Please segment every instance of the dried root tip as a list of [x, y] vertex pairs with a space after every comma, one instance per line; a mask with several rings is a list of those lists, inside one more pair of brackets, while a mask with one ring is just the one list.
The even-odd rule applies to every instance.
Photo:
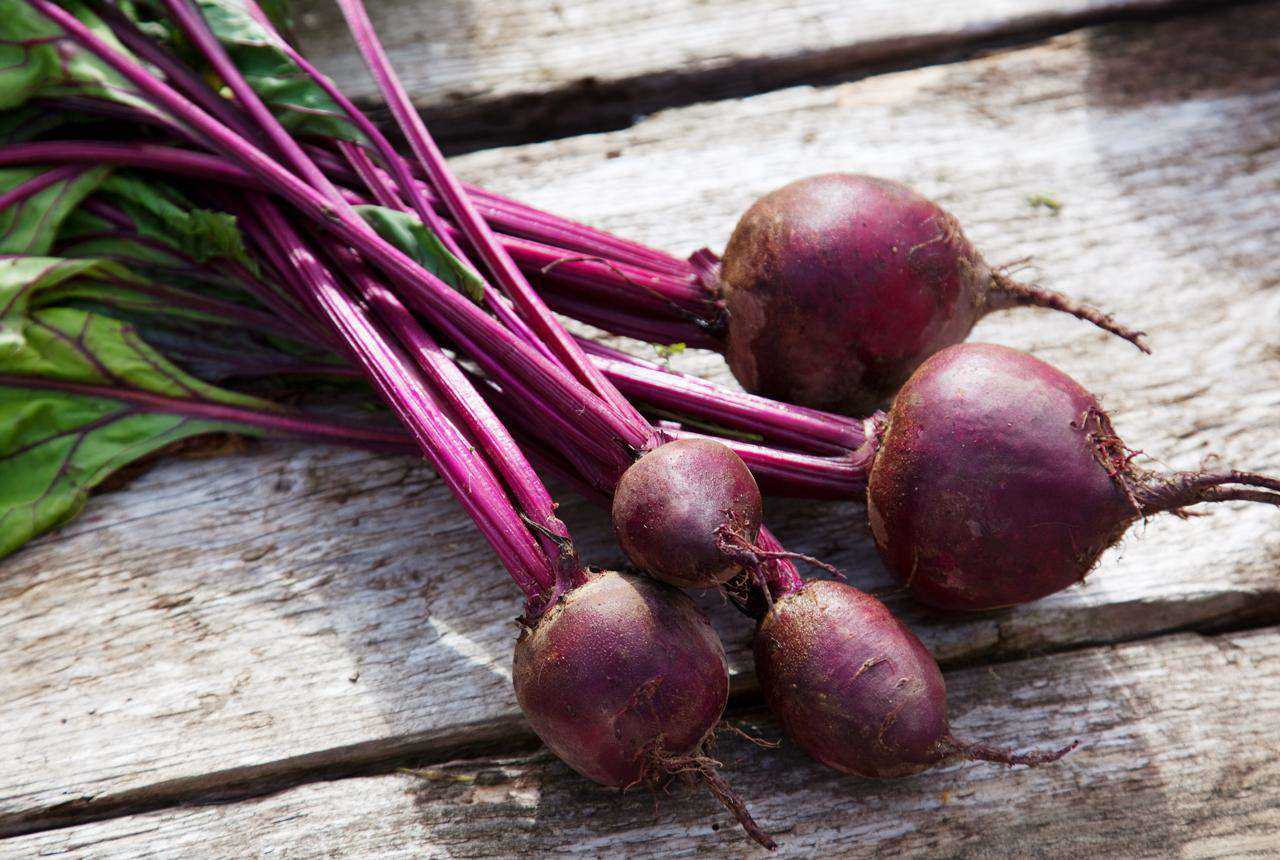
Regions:
[[772, 551], [761, 549], [743, 535], [726, 526], [721, 526], [716, 533], [718, 547], [727, 557], [749, 569], [758, 567], [762, 561], [779, 560], [791, 560], [804, 562], [824, 570], [841, 581], [847, 579], [838, 568], [814, 557], [789, 551]]
[[743, 571], [721, 585], [721, 591], [743, 614], [758, 621], [773, 608], [774, 598], [763, 568], [755, 567]]
[[753, 818], [742, 799], [728, 784], [718, 772], [721, 763], [707, 755], [700, 749], [686, 756], [671, 756], [658, 748], [651, 753], [644, 778], [651, 786], [659, 786], [671, 778], [678, 776], [690, 781], [702, 783], [710, 792], [735, 818], [750, 838], [768, 850], [777, 850], [778, 844], [759, 825]]
[[1121, 324], [1110, 315], [1097, 308], [1078, 301], [1064, 294], [1014, 280], [1002, 271], [992, 271], [992, 286], [988, 294], [988, 307], [993, 310], [1012, 307], [1027, 306], [1040, 307], [1067, 313], [1127, 340], [1144, 353], [1149, 355], [1151, 351], [1145, 340], [1146, 333]]
[[751, 734], [741, 727], [723, 719], [716, 727], [716, 731], [726, 731], [739, 737], [752, 744], [765, 749], [776, 749], [781, 745], [781, 741], [771, 740], [760, 737]]
[[1275, 493], [1259, 490], [1249, 490], [1241, 488], [1234, 488], [1216, 487], [1205, 491], [1203, 501], [1214, 502], [1241, 501], [1268, 504], [1275, 506], [1280, 506], [1280, 493]]
[[945, 756], [959, 756], [967, 759], [985, 761], [1003, 764], [1010, 766], [1018, 765], [1035, 766], [1055, 762], [1077, 748], [1081, 742], [1077, 740], [1057, 750], [1034, 752], [1016, 752], [988, 746], [983, 744], [959, 741], [949, 734], [940, 744]]
[[1180, 513], [1183, 508], [1196, 504], [1232, 501], [1246, 501], [1280, 506], [1280, 478], [1254, 473], [1231, 470], [1178, 472], [1166, 475], [1144, 474], [1138, 476], [1132, 491], [1144, 515], [1162, 512]]

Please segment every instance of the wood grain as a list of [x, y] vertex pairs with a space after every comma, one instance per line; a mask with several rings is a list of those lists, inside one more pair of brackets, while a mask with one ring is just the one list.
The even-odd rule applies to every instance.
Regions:
[[[750, 799], [753, 811], [782, 844], [777, 856], [1068, 857], [1091, 851], [1101, 856], [1268, 856], [1280, 818], [1274, 799], [1280, 788], [1280, 631], [1273, 629], [1209, 638], [1185, 635], [947, 674], [955, 731], [1013, 746], [1043, 745], [1078, 735], [1086, 744], [1057, 765], [1032, 770], [958, 761], [903, 781], [873, 782], [844, 777], [816, 765], [792, 748], [760, 750], [726, 733], [718, 748], [727, 776]], [[546, 753], [444, 763], [414, 775], [395, 775], [315, 783], [259, 800], [133, 816], [0, 842], [4, 856], [309, 856], [464, 857], [565, 855], [662, 857], [767, 855], [743, 838], [730, 818], [698, 790], [677, 787], [657, 807], [642, 790], [623, 795], [590, 786]], [[767, 716], [752, 712], [740, 720], [753, 731], [777, 735]]]
[[[1268, 4], [1164, 24], [1093, 29], [985, 59], [663, 113], [623, 132], [475, 154], [455, 161], [469, 178], [677, 251], [722, 243], [742, 207], [767, 188], [806, 172], [854, 168], [910, 181], [953, 208], [994, 262], [1033, 255], [1046, 284], [1093, 300], [1148, 328], [1157, 355], [1149, 359], [1073, 321], [1027, 310], [987, 319], [976, 336], [1032, 349], [1104, 395], [1126, 440], [1177, 467], [1195, 467], [1211, 450], [1242, 466], [1280, 471], [1280, 283], [1274, 258], [1280, 162], [1279, 6]], [[437, 760], [457, 755], [469, 737], [527, 743], [510, 691], [507, 661], [519, 602], [489, 553], [428, 471], [409, 461], [327, 450], [264, 445], [236, 458], [165, 463], [122, 491], [97, 498], [81, 520], [0, 566], [0, 714], [0, 832], [10, 833], [119, 812], [122, 798], [146, 795], [170, 804], [236, 784], [415, 756]], [[1227, 628], [1280, 620], [1280, 535], [1274, 510], [1232, 507], [1186, 521], [1160, 517], [1137, 529], [1085, 585], [1016, 611], [942, 619], [889, 599], [944, 661], [953, 665], [1143, 637], [1174, 630]], [[839, 563], [862, 587], [888, 588], [865, 533], [860, 505], [773, 504], [769, 519], [788, 544]], [[606, 564], [618, 559], [599, 516], [572, 501], [566, 511], [588, 559]], [[750, 689], [746, 626], [707, 596], [732, 655], [738, 690]], [[690, 354], [676, 360], [685, 368], [725, 379], [718, 357]], [[1034, 194], [1051, 194], [1063, 204], [1056, 216], [1027, 204]]]
[[[824, 77], [938, 59], [1003, 40], [1061, 31], [1093, 23], [1224, 5], [1203, 0], [934, 0], [906, 3], [895, 0], [800, 0], [783, 4], [767, 0], [653, 0], [644, 4], [621, 0], [382, 0], [369, 10], [395, 67], [445, 143], [468, 148], [624, 127], [636, 117], [665, 106], [736, 97]], [[380, 103], [376, 87], [361, 62], [335, 3], [330, 0], [304, 0], [298, 5], [302, 36], [309, 55], [353, 97]]]

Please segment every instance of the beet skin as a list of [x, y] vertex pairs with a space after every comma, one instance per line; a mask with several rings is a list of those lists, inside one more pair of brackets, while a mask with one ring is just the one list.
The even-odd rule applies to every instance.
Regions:
[[865, 414], [884, 402], [926, 358], [942, 348], [962, 341], [983, 314], [1003, 308], [1034, 305], [1072, 313], [1143, 347], [1140, 333], [1120, 326], [1109, 317], [1066, 296], [1015, 281], [987, 265], [949, 212], [901, 183], [864, 175], [825, 174], [796, 181], [762, 197], [742, 216], [726, 248], [719, 276], [728, 318], [725, 355], [736, 377], [748, 390], [777, 399], [848, 414]]
[[830, 174], [798, 180], [761, 198], [741, 218], [727, 246], [720, 272], [729, 319], [727, 358], [736, 377], [748, 390], [778, 399], [830, 410], [861, 414], [872, 409], [901, 385], [924, 356], [964, 338], [979, 315], [989, 271], [949, 214], [900, 183], [860, 175]]
[[517, 700], [534, 730], [552, 751], [582, 775], [608, 786], [625, 787], [639, 782], [658, 781], [672, 770], [668, 762], [698, 755], [720, 718], [728, 698], [728, 676], [723, 647], [705, 616], [683, 592], [644, 577], [601, 571], [570, 592], [531, 627], [522, 632], [515, 649], [513, 676]]
[[1064, 374], [1025, 353], [995, 345], [967, 344], [942, 351], [925, 363], [900, 392], [892, 408], [872, 473], [868, 492], [869, 514], [876, 543], [888, 565], [923, 603], [940, 608], [977, 610], [1028, 602], [1068, 587], [1085, 577], [1103, 551], [1116, 542], [1138, 513], [1099, 445], [1098, 430], [1111, 428], [1095, 397]]
[[755, 639], [755, 668], [768, 703], [790, 737], [817, 761], [841, 771], [874, 778], [902, 777], [924, 770], [951, 752], [943, 742], [948, 736], [944, 680], [930, 652], [878, 600], [847, 585], [831, 581], [814, 581], [777, 602], [761, 623]]
[[839, 771], [871, 778], [895, 778], [913, 775], [949, 758], [977, 759], [1008, 764], [1036, 765], [1056, 761], [1076, 746], [1043, 752], [1017, 753], [955, 739], [948, 725], [945, 684], [932, 654], [880, 601], [846, 584], [830, 581], [814, 581], [779, 599], [762, 619], [755, 638], [755, 667], [767, 702], [789, 736], [814, 759]]
[[868, 485], [868, 513], [875, 541], [884, 560], [921, 602], [941, 609], [982, 610], [1031, 601], [1078, 583], [1137, 518], [1208, 502], [1247, 501], [1280, 506], [1280, 478], [1225, 468], [1163, 473], [1136, 467], [1134, 453], [1118, 438], [1097, 399], [1067, 375], [1030, 355], [1002, 346], [966, 343], [943, 350], [923, 364], [898, 395], [887, 419]]
[[707, 439], [687, 439], [668, 442], [648, 452], [628, 468], [616, 486], [611, 514], [619, 543], [634, 564], [659, 579], [681, 587], [712, 587], [722, 584], [741, 570], [740, 557], [733, 554], [734, 547], [750, 546], [761, 528], [761, 495], [753, 475], [739, 456], [726, 445]]

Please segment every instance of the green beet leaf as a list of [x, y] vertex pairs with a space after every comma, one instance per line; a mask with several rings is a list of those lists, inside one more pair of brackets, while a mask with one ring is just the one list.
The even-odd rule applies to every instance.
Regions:
[[[88, 196], [98, 188], [110, 173], [106, 167], [88, 167], [74, 175], [41, 188], [18, 203], [0, 211], [0, 254], [22, 254], [45, 255], [52, 249], [64, 222]], [[0, 169], [0, 195], [26, 188], [33, 190], [45, 182], [50, 169], [42, 167]]]
[[[334, 101], [292, 60], [277, 36], [258, 21], [240, 0], [196, 0], [196, 5], [214, 36], [222, 45], [247, 82], [284, 126], [296, 134], [330, 137], [359, 143], [363, 138]], [[133, 3], [132, 16], [152, 32], [163, 32], [171, 47], [193, 67], [208, 68], [208, 64], [168, 17], [163, 5], [155, 0]], [[285, 4], [279, 1], [259, 4], [278, 27], [289, 27]]]
[[[23, 0], [0, 0], [0, 111], [16, 108], [37, 97], [88, 96], [125, 104], [158, 116], [164, 116], [145, 99], [139, 96], [128, 81], [95, 56], [64, 37], [60, 28], [42, 16]], [[129, 54], [106, 25], [82, 3], [65, 0], [59, 4], [120, 53]]]
[[[8, 290], [9, 311], [0, 320], [0, 558], [36, 536], [73, 518], [82, 508], [90, 490], [118, 470], [176, 442], [196, 436], [224, 432], [261, 436], [259, 427], [210, 412], [209, 406], [234, 406], [244, 414], [274, 415], [278, 408], [266, 401], [215, 387], [188, 375], [143, 341], [132, 326], [115, 319], [76, 308], [56, 307], [21, 312], [39, 290]], [[55, 275], [43, 275], [47, 286], [55, 286]]]
[[0, 258], [0, 318], [27, 315], [33, 310], [51, 306], [69, 305], [97, 311], [106, 310], [109, 316], [123, 316], [130, 320], [142, 317], [237, 326], [239, 322], [232, 307], [205, 301], [207, 297], [196, 292], [152, 282], [116, 261], [104, 259], [20, 256]]
[[56, 302], [61, 290], [75, 284], [79, 278], [110, 280], [122, 279], [129, 280], [133, 277], [124, 267], [109, 261], [93, 259], [72, 259], [32, 256], [0, 257], [0, 320], [27, 316], [32, 309]]
[[235, 261], [254, 272], [257, 267], [247, 248], [234, 216], [228, 213], [198, 208], [172, 187], [127, 173], [120, 173], [105, 179], [100, 190], [103, 196], [118, 204], [130, 216], [140, 236], [164, 242], [196, 262], [223, 259]]
[[238, 0], [198, 0], [197, 4], [211, 30], [223, 45], [249, 84], [270, 108], [285, 127], [296, 133], [318, 135], [354, 141], [363, 139], [338, 106], [282, 49], [278, 38], [258, 22]]
[[416, 215], [374, 205], [362, 205], [354, 207], [377, 233], [455, 289], [477, 302], [483, 302], [485, 282], [472, 268], [449, 252], [438, 236], [421, 222]]

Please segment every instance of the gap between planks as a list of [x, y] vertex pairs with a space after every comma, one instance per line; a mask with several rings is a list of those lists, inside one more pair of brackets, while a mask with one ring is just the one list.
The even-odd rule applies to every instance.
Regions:
[[[1023, 48], [1075, 30], [1125, 22], [1157, 23], [1179, 17], [1219, 13], [1232, 7], [1265, 4], [1274, 0], [1120, 0], [1100, 6], [1062, 9], [1034, 5], [1025, 14], [971, 21], [954, 30], [934, 32], [929, 21], [913, 21], [900, 32], [859, 34], [844, 41], [797, 27], [810, 41], [801, 49], [743, 48], [713, 37], [706, 44], [686, 49], [688, 56], [670, 56], [671, 67], [614, 73], [612, 63], [599, 69], [588, 61], [579, 69], [546, 71], [524, 58], [523, 52], [557, 51], [556, 40], [580, 38], [570, 29], [566, 35], [520, 32], [522, 52], [506, 56], [505, 45], [473, 45], [466, 53], [495, 48], [495, 66], [511, 75], [491, 73], [471, 56], [459, 63], [478, 80], [455, 80], [459, 73], [441, 72], [441, 83], [422, 69], [438, 66], [438, 54], [466, 34], [454, 33], [449, 26], [422, 34], [421, 47], [404, 45], [400, 31], [406, 11], [378, 16], [378, 6], [371, 3], [378, 27], [420, 110], [448, 155], [629, 128], [644, 116], [666, 109], [749, 96], [798, 85], [828, 86], [883, 74], [966, 60], [984, 54]], [[396, 139], [400, 135], [358, 60], [353, 45], [339, 55], [333, 47], [347, 37], [344, 23], [326, 0], [303, 3], [303, 21], [319, 21], [301, 29], [303, 43], [319, 40], [329, 52], [312, 57]], [[456, 14], [466, 19], [469, 0], [455, 0]], [[836, 16], [843, 19], [859, 6], [852, 1]], [[826, 18], [828, 9], [811, 16]]]
[[[167, 780], [111, 794], [76, 799], [56, 805], [0, 815], [0, 842], [35, 833], [175, 808], [231, 803], [260, 798], [314, 783], [387, 775], [430, 766], [512, 756], [541, 749], [541, 742], [522, 719], [466, 723], [447, 730], [373, 740], [262, 763]], [[1022, 667], [1056, 659], [1075, 659], [1092, 652], [1199, 636], [1211, 642], [1271, 630], [1280, 631], [1280, 605], [1268, 612], [1252, 615], [1247, 623], [1238, 618], [1223, 626], [1202, 625], [1131, 638], [1078, 644], [1019, 657], [1004, 657], [986, 661], [967, 660], [945, 665], [948, 684], [955, 674], [983, 670], [995, 673], [1003, 666], [1017, 671]], [[735, 724], [742, 719], [770, 719], [753, 675], [738, 676], [724, 719]]]
[[[813, 763], [791, 744], [766, 751], [726, 732], [717, 747], [727, 778], [744, 794], [762, 825], [781, 842], [781, 856], [845, 855], [868, 856], [923, 852], [953, 856], [1018, 856], [1032, 843], [1046, 856], [1072, 856], [1085, 846], [1124, 856], [1235, 856], [1265, 852], [1280, 813], [1270, 800], [1280, 783], [1280, 770], [1272, 753], [1280, 711], [1275, 684], [1280, 628], [1214, 637], [1177, 636], [947, 674], [955, 733], [1002, 746], [1041, 747], [1075, 737], [1085, 742], [1074, 754], [1049, 767], [1025, 769], [956, 760], [906, 780], [870, 781], [843, 776]], [[642, 791], [623, 795], [589, 784], [544, 751], [446, 762], [411, 773], [310, 783], [231, 805], [193, 804], [0, 841], [0, 854], [86, 856], [109, 844], [115, 852], [153, 856], [248, 856], [298, 848], [358, 856], [530, 856], [616, 852], [647, 856], [690, 856], [705, 852], [762, 855], [713, 801], [698, 789], [678, 789], [656, 809]], [[776, 736], [777, 728], [765, 712], [751, 711], [735, 720], [756, 735]]]

